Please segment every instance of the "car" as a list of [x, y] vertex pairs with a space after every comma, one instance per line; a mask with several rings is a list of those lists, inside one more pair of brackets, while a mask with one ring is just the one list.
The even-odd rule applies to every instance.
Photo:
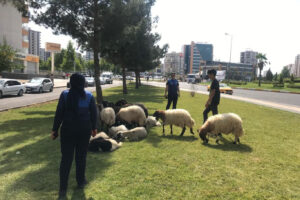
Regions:
[[[71, 88], [70, 82], [67, 82], [67, 88]], [[89, 82], [85, 81], [85, 86], [83, 87], [88, 87], [88, 83]]]
[[[226, 84], [222, 83], [220, 85], [220, 93], [228, 94], [232, 95], [233, 93], [233, 91], [231, 87]], [[210, 85], [207, 86], [207, 91], [210, 91]]]
[[95, 81], [93, 77], [85, 77], [87, 85], [93, 87], [95, 86]]
[[134, 80], [134, 78], [130, 76], [126, 76], [126, 80]]
[[26, 88], [25, 85], [21, 84], [22, 83], [16, 80], [10, 79], [0, 79], [0, 98], [1, 98], [6, 95], [13, 95], [24, 96], [22, 95], [26, 92]]
[[42, 93], [46, 91], [52, 92], [53, 90], [54, 85], [51, 80], [52, 79], [47, 78], [37, 77], [36, 78], [32, 78], [29, 82], [25, 84], [27, 94], [28, 93], [35, 92]]
[[100, 79], [100, 83], [102, 79], [102, 82], [104, 82], [104, 84], [112, 84], [113, 82], [112, 74], [113, 76], [113, 74], [109, 72], [105, 72], [101, 74]]

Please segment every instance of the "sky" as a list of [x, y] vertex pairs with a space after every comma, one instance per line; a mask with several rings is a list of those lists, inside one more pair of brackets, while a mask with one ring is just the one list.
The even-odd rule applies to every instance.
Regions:
[[[214, 60], [229, 61], [230, 49], [230, 36], [226, 36], [225, 33], [229, 33], [233, 37], [232, 50], [232, 62], [240, 62], [240, 52], [248, 49], [260, 52], [265, 53], [271, 63], [266, 69], [270, 67], [273, 72], [280, 72], [283, 66], [294, 63], [296, 54], [300, 54], [300, 0], [157, 0], [155, 5], [152, 10], [152, 16], [159, 16], [159, 21], [154, 30], [161, 34], [162, 38], [160, 42], [161, 45], [168, 43], [170, 47], [169, 52], [175, 51], [181, 53], [183, 44], [190, 44], [192, 41], [210, 43], [214, 45]], [[43, 47], [46, 42], [54, 42], [61, 43], [62, 47], [66, 47], [68, 42], [71, 38], [67, 36], [54, 36], [51, 30], [39, 26], [31, 22], [29, 25], [32, 29], [42, 31], [42, 37], [41, 42]]]

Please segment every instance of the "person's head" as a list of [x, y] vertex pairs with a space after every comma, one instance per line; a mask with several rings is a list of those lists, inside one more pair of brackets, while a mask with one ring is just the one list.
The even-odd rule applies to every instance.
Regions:
[[173, 72], [171, 75], [171, 78], [174, 79], [175, 79], [175, 75], [177, 75]]
[[209, 80], [214, 80], [216, 76], [217, 73], [215, 69], [210, 69], [212, 70], [208, 70], [208, 77], [211, 79]]
[[75, 73], [70, 77], [70, 83], [71, 87], [67, 98], [67, 108], [73, 110], [76, 114], [78, 110], [78, 103], [80, 98], [85, 98], [86, 96], [84, 89], [85, 83], [85, 78], [81, 74]]
[[84, 76], [78, 73], [74, 73], [70, 78], [70, 82], [71, 88], [79, 91], [84, 90], [85, 83], [85, 79]]

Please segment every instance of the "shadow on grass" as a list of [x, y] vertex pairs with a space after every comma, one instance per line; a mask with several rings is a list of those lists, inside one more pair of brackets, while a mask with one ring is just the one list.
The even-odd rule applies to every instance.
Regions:
[[20, 113], [31, 116], [34, 115], [39, 115], [50, 116], [48, 115], [54, 116], [55, 112], [56, 111], [23, 111]]
[[242, 144], [233, 144], [233, 141], [230, 141], [223, 137], [220, 139], [221, 143], [219, 144], [211, 144], [216, 141], [215, 140], [211, 138], [208, 144], [202, 144], [207, 147], [224, 151], [237, 151], [243, 153], [249, 153], [253, 151], [252, 147], [249, 146], [249, 145], [241, 143]]
[[[6, 191], [18, 191], [28, 193], [31, 197], [44, 196], [53, 196], [57, 195], [59, 184], [59, 167], [61, 156], [59, 139], [53, 142], [50, 138], [50, 134], [53, 118], [48, 111], [27, 111], [23, 113], [25, 118], [27, 114], [29, 115], [38, 114], [49, 115], [45, 117], [41, 117], [5, 121], [0, 124], [0, 134], [11, 133], [11, 135], [2, 138], [0, 145], [0, 151], [1, 155], [0, 162], [0, 176], [12, 175], [16, 177], [14, 181], [4, 185]], [[88, 181], [101, 177], [104, 171], [113, 164], [110, 160], [112, 154], [92, 155], [88, 153], [86, 174]], [[74, 169], [75, 161], [73, 164], [69, 179], [69, 190], [71, 193], [76, 185]], [[84, 191], [75, 190], [72, 199], [84, 199]], [[14, 197], [8, 192], [1, 196], [5, 199], [10, 199]]]
[[167, 139], [181, 141], [192, 142], [196, 140], [197, 140], [199, 139], [193, 136], [194, 135], [188, 136], [182, 135], [184, 136], [176, 135], [165, 135], [167, 136], [162, 136], [160, 137], [165, 138]]

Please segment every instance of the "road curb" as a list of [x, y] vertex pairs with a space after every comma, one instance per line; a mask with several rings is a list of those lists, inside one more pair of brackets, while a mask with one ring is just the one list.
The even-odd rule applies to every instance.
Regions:
[[253, 91], [263, 91], [268, 92], [283, 93], [292, 94], [296, 94], [300, 95], [300, 93], [296, 92], [283, 91], [279, 90], [269, 90], [265, 89], [253, 88], [247, 88], [235, 87], [231, 87], [234, 89], [250, 90]]

